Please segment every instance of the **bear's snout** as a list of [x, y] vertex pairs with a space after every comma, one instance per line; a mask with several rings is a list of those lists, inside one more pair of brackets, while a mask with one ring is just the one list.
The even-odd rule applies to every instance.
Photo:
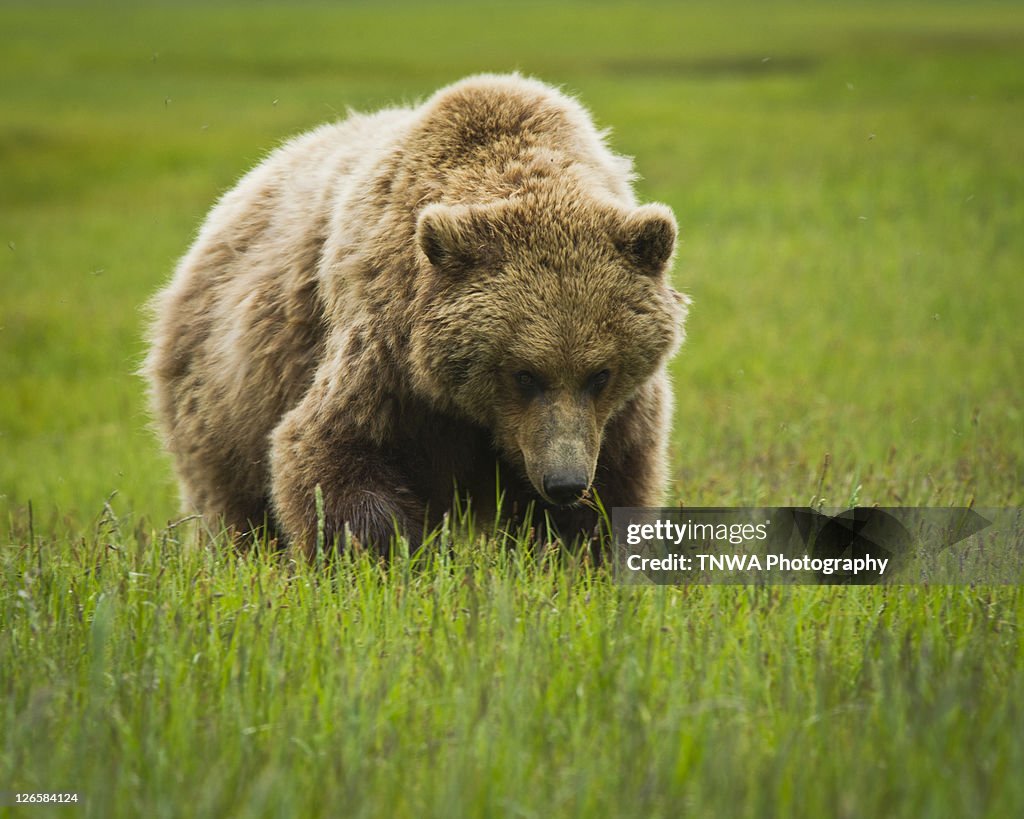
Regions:
[[601, 424], [596, 414], [593, 401], [574, 390], [561, 387], [552, 390], [530, 402], [523, 412], [515, 418], [516, 441], [529, 479], [537, 493], [548, 503], [555, 506], [569, 506], [579, 502], [593, 480], [601, 442]]
[[556, 504], [564, 506], [570, 505], [579, 500], [589, 484], [587, 475], [581, 472], [565, 471], [557, 471], [544, 476], [543, 481], [544, 494]]

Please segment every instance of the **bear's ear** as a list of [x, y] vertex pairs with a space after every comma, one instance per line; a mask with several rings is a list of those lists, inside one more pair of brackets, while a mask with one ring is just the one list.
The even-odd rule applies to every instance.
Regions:
[[665, 271], [674, 251], [677, 233], [676, 221], [672, 212], [667, 206], [659, 204], [647, 204], [637, 208], [628, 215], [618, 232], [615, 244], [642, 273], [652, 276], [659, 276]]
[[484, 214], [478, 212], [479, 209], [463, 205], [449, 206], [434, 203], [427, 206], [420, 212], [417, 222], [416, 233], [417, 244], [433, 267], [449, 275], [461, 275], [488, 262], [495, 252], [493, 232]]

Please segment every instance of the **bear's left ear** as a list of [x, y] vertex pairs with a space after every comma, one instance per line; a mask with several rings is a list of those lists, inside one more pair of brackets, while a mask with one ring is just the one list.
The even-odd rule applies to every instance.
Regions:
[[420, 249], [434, 268], [449, 275], [462, 275], [487, 263], [496, 252], [492, 228], [485, 213], [478, 207], [462, 205], [451, 206], [435, 203], [425, 207], [418, 216], [416, 230], [416, 240]]
[[659, 276], [665, 271], [674, 251], [677, 233], [676, 221], [670, 208], [661, 204], [652, 203], [638, 207], [629, 214], [620, 228], [616, 240], [616, 245], [642, 273], [652, 276]]

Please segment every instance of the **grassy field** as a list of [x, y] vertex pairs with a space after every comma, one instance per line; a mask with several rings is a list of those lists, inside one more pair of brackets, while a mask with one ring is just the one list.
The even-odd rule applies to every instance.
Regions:
[[357, 557], [329, 569], [257, 555], [239, 556], [181, 524], [169, 465], [150, 431], [142, 383], [132, 374], [143, 356], [143, 302], [167, 277], [213, 200], [281, 139], [345, 112], [418, 99], [468, 72], [519, 69], [577, 92], [620, 151], [636, 156], [642, 197], [670, 203], [682, 227], [674, 280], [694, 298], [687, 344], [673, 366], [677, 397], [671, 499], [691, 505], [1024, 505], [1024, 7], [1010, 3], [578, 4], [555, 2], [493, 9], [476, 4], [0, 5], [0, 641], [0, 791], [77, 790], [86, 800], [76, 808], [1, 808], [16, 816], [963, 816], [1024, 816], [1024, 593], [1022, 587], [624, 588], [572, 556], [503, 554], [475, 532], [444, 533], [451, 550], [396, 561], [389, 571]]

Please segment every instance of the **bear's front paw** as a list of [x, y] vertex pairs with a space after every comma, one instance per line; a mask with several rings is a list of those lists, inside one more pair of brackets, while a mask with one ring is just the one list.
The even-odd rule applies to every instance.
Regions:
[[426, 507], [408, 487], [405, 475], [380, 448], [353, 434], [347, 434], [342, 420], [335, 415], [319, 412], [323, 405], [342, 405], [341, 401], [313, 400], [319, 398], [315, 393], [289, 414], [274, 433], [271, 452], [271, 492], [275, 521], [291, 544], [314, 557], [318, 546], [328, 551], [356, 545], [384, 556], [388, 555], [398, 535], [406, 537], [413, 549], [421, 542]]
[[278, 523], [290, 542], [312, 558], [320, 547], [327, 552], [352, 548], [369, 550], [381, 556], [389, 555], [398, 537], [406, 537], [411, 548], [417, 548], [422, 539], [424, 512], [422, 505], [408, 491], [365, 488], [343, 490], [319, 485], [311, 492], [277, 492], [275, 497]]
[[389, 492], [362, 489], [349, 492], [345, 498], [325, 498], [323, 516], [325, 548], [331, 548], [336, 541], [339, 548], [347, 547], [364, 548], [381, 555], [388, 555], [397, 538], [404, 536], [413, 549], [420, 544], [423, 524], [423, 511], [415, 499], [406, 493], [398, 491]]

